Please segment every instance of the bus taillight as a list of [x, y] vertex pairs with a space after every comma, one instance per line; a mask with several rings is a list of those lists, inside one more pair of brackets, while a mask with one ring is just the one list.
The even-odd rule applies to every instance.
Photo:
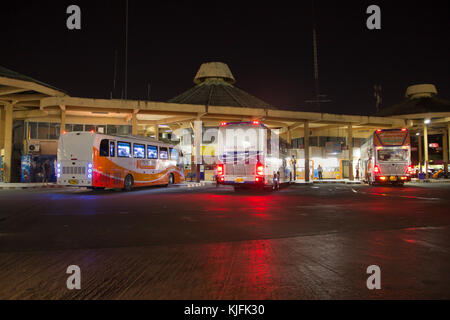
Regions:
[[256, 170], [256, 174], [259, 176], [264, 176], [264, 165], [260, 163], [258, 164], [257, 165]]
[[375, 165], [374, 168], [374, 173], [377, 174], [381, 173], [381, 171], [378, 165]]
[[411, 165], [409, 165], [407, 169], [407, 173], [410, 174], [412, 174], [414, 170], [413, 166]]
[[224, 174], [224, 166], [223, 164], [219, 164], [218, 166], [217, 164], [217, 172], [218, 176], [223, 176]]

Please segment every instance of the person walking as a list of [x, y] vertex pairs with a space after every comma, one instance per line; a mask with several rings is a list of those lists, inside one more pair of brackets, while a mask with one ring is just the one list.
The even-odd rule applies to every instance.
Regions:
[[319, 180], [322, 180], [323, 178], [323, 169], [319, 163], [319, 165], [317, 170], [318, 172]]

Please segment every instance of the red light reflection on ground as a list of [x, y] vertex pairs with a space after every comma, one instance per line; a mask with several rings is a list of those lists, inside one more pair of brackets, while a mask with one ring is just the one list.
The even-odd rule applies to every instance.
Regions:
[[278, 290], [278, 285], [274, 280], [274, 274], [273, 267], [275, 264], [275, 257], [273, 251], [271, 240], [257, 240], [255, 241], [211, 244], [207, 246], [208, 257], [207, 262], [209, 271], [205, 280], [205, 286], [209, 288], [211, 293], [211, 299], [234, 299], [238, 296], [244, 296], [248, 299], [253, 300], [261, 300], [274, 298], [275, 291]]

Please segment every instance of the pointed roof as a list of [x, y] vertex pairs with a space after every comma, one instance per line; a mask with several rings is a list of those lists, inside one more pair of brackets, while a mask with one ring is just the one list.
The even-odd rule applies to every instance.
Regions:
[[0, 67], [0, 77], [4, 77], [23, 81], [32, 82], [46, 87], [60, 92], [63, 93], [67, 93], [55, 87], [45, 83], [19, 73], [1, 66]]
[[438, 92], [435, 86], [431, 84], [421, 84], [408, 87], [405, 96], [407, 99], [400, 103], [380, 110], [376, 115], [379, 116], [394, 116], [407, 115], [431, 113], [441, 113], [450, 112], [450, 101], [439, 98], [436, 96]]
[[402, 102], [398, 104], [386, 108], [379, 111], [375, 116], [396, 116], [400, 115], [434, 113], [439, 113], [450, 112], [450, 101], [442, 99], [435, 97], [427, 98], [409, 99]]
[[169, 100], [170, 103], [194, 104], [212, 106], [225, 106], [238, 107], [257, 108], [276, 109], [276, 108], [256, 97], [234, 86], [235, 79], [229, 68], [226, 64], [219, 62], [203, 63], [194, 79], [196, 86], [177, 96]]

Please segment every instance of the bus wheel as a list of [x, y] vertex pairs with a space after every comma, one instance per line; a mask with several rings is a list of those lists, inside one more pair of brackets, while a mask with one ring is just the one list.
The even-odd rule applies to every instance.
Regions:
[[173, 174], [171, 173], [168, 178], [168, 183], [169, 185], [173, 185], [175, 183], [175, 179]]
[[131, 175], [127, 175], [124, 181], [124, 190], [127, 191], [131, 191], [133, 190], [134, 180], [132, 176]]

